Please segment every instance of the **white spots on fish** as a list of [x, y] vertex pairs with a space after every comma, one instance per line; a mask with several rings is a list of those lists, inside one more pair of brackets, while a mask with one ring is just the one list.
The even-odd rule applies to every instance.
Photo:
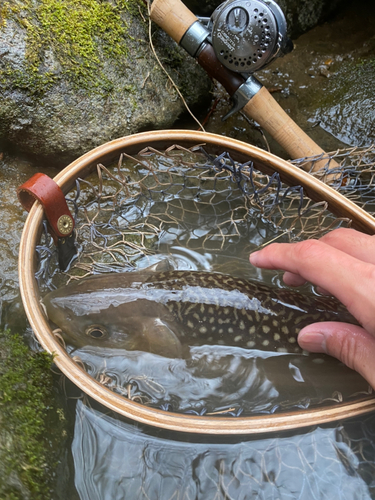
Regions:
[[290, 323], [293, 318], [293, 312], [290, 312], [287, 318], [284, 319], [285, 323]]
[[177, 315], [179, 320], [182, 322], [183, 321], [182, 312], [182, 308], [180, 303], [178, 303]]
[[248, 348], [254, 348], [256, 344], [255, 341], [248, 341], [246, 345]]
[[285, 325], [284, 324], [281, 328], [281, 332], [286, 335], [289, 335], [289, 328]]
[[[185, 315], [188, 316], [191, 312], [196, 306], [196, 305], [197, 304], [193, 303], [189, 305], [188, 306], [185, 311]], [[174, 306], [172, 304], [172, 310]]]
[[239, 325], [238, 325], [240, 330], [244, 330], [245, 328], [245, 324], [243, 320], [240, 320]]
[[240, 342], [243, 338], [243, 336], [241, 335], [237, 335], [234, 339], [234, 340], [236, 343]]
[[306, 319], [306, 315], [302, 315], [297, 317], [296, 317], [294, 321], [294, 324], [297, 325], [301, 323], [302, 321]]
[[262, 330], [264, 334], [268, 334], [270, 331], [270, 327], [266, 325], [263, 325], [262, 328]]
[[268, 339], [265, 339], [262, 343], [263, 346], [265, 347], [269, 346], [270, 343]]
[[297, 342], [296, 338], [294, 337], [290, 337], [288, 340], [289, 343], [293, 344]]
[[[314, 321], [317, 321], [321, 319], [321, 313], [318, 313], [311, 316], [312, 323]], [[329, 319], [328, 316], [327, 319]]]
[[194, 326], [193, 321], [192, 323], [189, 319], [187, 322], [187, 326], [190, 328], [194, 328]]
[[206, 327], [202, 325], [201, 327], [200, 325], [199, 332], [199, 333], [203, 334], [207, 333], [207, 329]]
[[280, 334], [276, 333], [275, 333], [273, 337], [275, 342], [279, 341], [281, 337]]

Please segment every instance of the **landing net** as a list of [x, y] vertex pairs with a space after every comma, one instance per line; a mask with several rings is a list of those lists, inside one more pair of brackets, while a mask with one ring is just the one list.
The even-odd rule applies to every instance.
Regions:
[[[77, 179], [75, 188], [66, 197], [75, 219], [78, 255], [66, 273], [59, 272], [57, 254], [51, 238], [45, 230], [37, 250], [39, 264], [36, 276], [42, 295], [49, 290], [92, 274], [129, 271], [145, 267], [164, 258], [171, 260], [177, 269], [207, 270], [259, 279], [268, 279], [250, 268], [248, 261], [249, 253], [273, 241], [290, 242], [319, 237], [337, 227], [350, 227], [350, 220], [334, 216], [327, 208], [327, 202], [313, 202], [299, 186], [286, 186], [277, 172], [270, 176], [257, 170], [252, 161], [241, 163], [233, 160], [226, 151], [214, 157], [200, 145], [190, 148], [174, 145], [163, 152], [147, 146], [134, 156], [123, 153], [114, 164], [98, 164], [95, 173], [84, 179]], [[269, 380], [263, 379], [258, 383], [259, 399], [252, 396], [253, 406], [247, 404], [244, 391], [235, 399], [230, 391], [224, 394], [223, 399], [186, 396], [186, 401], [177, 401], [166, 385], [172, 382], [145, 368], [158, 365], [146, 352], [140, 365], [138, 354], [131, 353], [127, 356], [128, 364], [124, 366], [119, 356], [84, 349], [76, 350], [67, 346], [68, 352], [100, 383], [129, 399], [169, 411], [179, 411], [202, 415], [207, 414], [240, 416], [245, 408], [246, 414], [273, 413], [279, 411], [304, 409], [314, 406], [340, 403], [371, 397], [371, 389], [359, 378], [345, 388], [317, 391], [315, 386], [311, 395], [296, 391], [294, 396], [275, 394], [267, 388], [267, 395], [273, 394], [265, 403], [261, 396]], [[333, 187], [374, 215], [375, 146], [369, 148], [341, 150], [326, 156], [327, 160], [334, 158], [341, 166], [335, 172]], [[190, 378], [189, 366], [178, 361], [163, 360], [159, 372], [180, 373], [178, 382]], [[224, 354], [229, 372], [237, 366], [258, 368], [254, 356], [238, 358], [232, 352]], [[190, 368], [198, 369], [203, 360], [220, 358], [220, 354], [197, 349], [192, 355]], [[303, 376], [294, 362], [286, 365], [294, 384]], [[309, 164], [313, 172], [314, 162], [322, 160], [321, 156], [292, 162], [299, 165]], [[270, 280], [274, 285], [282, 286], [282, 280], [274, 276]], [[318, 178], [326, 176], [326, 170], [312, 174]], [[253, 374], [248, 373], [242, 384], [248, 384]], [[338, 374], [336, 364], [331, 372]], [[310, 364], [320, 360], [309, 359]]]

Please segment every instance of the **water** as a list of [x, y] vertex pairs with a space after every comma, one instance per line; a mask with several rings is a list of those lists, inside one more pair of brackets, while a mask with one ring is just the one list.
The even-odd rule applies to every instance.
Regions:
[[299, 499], [308, 500], [328, 498], [343, 500], [370, 500], [375, 492], [374, 478], [374, 416], [322, 427], [318, 427], [261, 438], [249, 439], [243, 437], [239, 440], [168, 433], [129, 423], [111, 414], [105, 415], [99, 410], [80, 400], [76, 408], [76, 419], [72, 449], [75, 471], [75, 485], [81, 500], [116, 500], [137, 499], [141, 500], [190, 499], [240, 500], [261, 499]]

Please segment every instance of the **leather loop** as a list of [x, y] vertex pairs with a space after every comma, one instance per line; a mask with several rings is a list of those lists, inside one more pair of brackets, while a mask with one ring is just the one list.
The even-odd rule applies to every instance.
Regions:
[[49, 227], [50, 232], [55, 242], [60, 238], [65, 238], [73, 232], [74, 226], [74, 220], [66, 202], [65, 197], [62, 191], [55, 181], [48, 176], [42, 173], [37, 173], [17, 189], [17, 194], [20, 202], [25, 210], [29, 211], [36, 200], [43, 206], [44, 211]]

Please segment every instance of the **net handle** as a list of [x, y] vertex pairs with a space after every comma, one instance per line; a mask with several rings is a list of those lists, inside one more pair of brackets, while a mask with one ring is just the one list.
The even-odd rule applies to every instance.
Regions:
[[[277, 141], [293, 159], [315, 156], [325, 155], [324, 150], [318, 145], [296, 124], [271, 95], [264, 86], [252, 97], [244, 107], [243, 111], [249, 118], [253, 119]], [[150, 13], [151, 19], [155, 22], [179, 44], [186, 31], [199, 19], [179, 0], [154, 0], [151, 6]], [[198, 63], [205, 69], [209, 76], [218, 80], [226, 89], [231, 96], [245, 81], [240, 75], [223, 67], [216, 57], [213, 50], [209, 50], [210, 64], [208, 64], [203, 52], [198, 58]], [[327, 158], [303, 165], [303, 169], [316, 171], [325, 168], [331, 169], [340, 167], [336, 161], [331, 159], [327, 164]], [[325, 181], [335, 180], [335, 174], [327, 175]], [[217, 59], [214, 63], [212, 58]]]

